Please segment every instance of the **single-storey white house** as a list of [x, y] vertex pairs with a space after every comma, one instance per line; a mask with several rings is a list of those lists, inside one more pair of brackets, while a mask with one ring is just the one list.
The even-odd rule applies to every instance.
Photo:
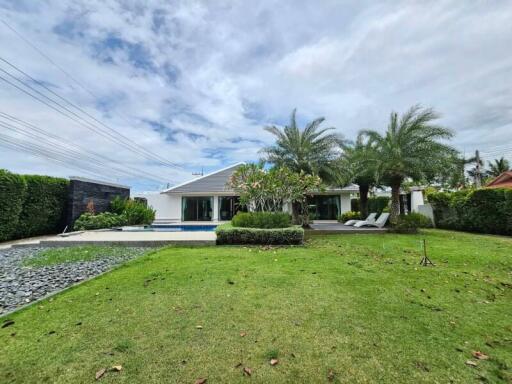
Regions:
[[[135, 196], [145, 198], [149, 206], [156, 210], [156, 216], [155, 223], [180, 223], [184, 222], [204, 224], [206, 222], [218, 223], [230, 220], [240, 208], [239, 203], [239, 198], [235, 192], [229, 188], [228, 182], [234, 171], [245, 163], [238, 163], [219, 170], [153, 194], [141, 194]], [[351, 210], [351, 194], [358, 192], [358, 188], [355, 184], [342, 188], [331, 188], [321, 193], [316, 194], [309, 198], [308, 204], [315, 220], [335, 220], [337, 215]], [[289, 211], [291, 206], [286, 206], [285, 210]]]

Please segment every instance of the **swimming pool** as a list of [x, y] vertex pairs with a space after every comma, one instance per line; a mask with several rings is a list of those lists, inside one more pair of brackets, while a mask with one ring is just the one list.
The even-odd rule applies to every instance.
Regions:
[[155, 225], [137, 226], [123, 227], [115, 230], [120, 230], [124, 232], [183, 232], [214, 231], [217, 225], [188, 225], [184, 224], [182, 225]]

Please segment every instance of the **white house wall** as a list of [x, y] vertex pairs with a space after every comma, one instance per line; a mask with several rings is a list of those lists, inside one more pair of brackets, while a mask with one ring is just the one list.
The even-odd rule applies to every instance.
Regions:
[[155, 220], [176, 221], [181, 221], [181, 195], [172, 195], [156, 193], [157, 194], [145, 194], [139, 196], [146, 198], [149, 206], [156, 210]]

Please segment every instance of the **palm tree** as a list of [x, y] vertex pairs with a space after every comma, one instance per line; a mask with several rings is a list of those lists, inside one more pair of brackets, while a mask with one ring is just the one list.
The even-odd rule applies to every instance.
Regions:
[[263, 129], [277, 137], [274, 145], [266, 147], [261, 150], [266, 161], [277, 166], [285, 166], [296, 172], [303, 172], [321, 177], [323, 181], [328, 183], [334, 181], [336, 172], [335, 162], [346, 142], [341, 135], [327, 132], [334, 130], [334, 128], [320, 128], [321, 123], [326, 119], [322, 117], [314, 120], [306, 125], [302, 130], [297, 126], [296, 117], [296, 109], [294, 109], [291, 116], [289, 125], [282, 128], [275, 126], [268, 126]]
[[355, 142], [351, 145], [346, 146], [343, 154], [340, 159], [340, 184], [345, 184], [349, 182], [353, 182], [359, 186], [359, 196], [361, 217], [366, 217], [368, 214], [368, 194], [371, 187], [375, 186], [377, 182], [376, 177], [376, 171], [377, 149], [375, 143], [369, 141], [364, 134], [359, 133]]
[[399, 199], [401, 186], [403, 181], [410, 178], [414, 181], [429, 180], [440, 174], [447, 158], [456, 154], [455, 150], [440, 140], [449, 139], [454, 135], [447, 129], [432, 122], [440, 117], [432, 108], [423, 109], [420, 105], [412, 106], [400, 119], [396, 112], [391, 113], [389, 125], [384, 135], [374, 131], [363, 131], [363, 134], [367, 135], [370, 141], [376, 145], [378, 149], [377, 171], [379, 176], [392, 190], [392, 199], [390, 217], [391, 223], [395, 222], [400, 212], [400, 204]]
[[487, 172], [487, 176], [492, 177], [496, 177], [505, 172], [510, 170], [510, 164], [508, 160], [503, 157], [499, 158], [501, 159], [495, 159], [494, 162], [489, 162], [489, 169]]

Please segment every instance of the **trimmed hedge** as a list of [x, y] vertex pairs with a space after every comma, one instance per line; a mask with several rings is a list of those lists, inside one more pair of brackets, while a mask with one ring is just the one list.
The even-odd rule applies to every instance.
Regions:
[[[379, 196], [373, 197], [368, 198], [368, 212], [370, 213], [375, 212], [379, 215], [389, 206], [390, 198], [386, 196]], [[359, 199], [351, 199], [351, 211], [360, 212]]]
[[277, 228], [269, 229], [253, 228], [235, 227], [229, 223], [218, 226], [215, 231], [217, 236], [217, 244], [221, 245], [228, 244], [248, 244], [271, 245], [295, 245], [302, 244], [304, 239], [304, 230], [299, 226], [293, 226], [285, 228]]
[[291, 221], [291, 217], [288, 213], [280, 212], [238, 212], [232, 219], [232, 223], [234, 227], [255, 228], [267, 229], [276, 228], [285, 228], [290, 226]]
[[0, 170], [0, 241], [46, 234], [58, 233], [64, 229], [64, 225], [68, 193], [68, 181], [64, 179], [45, 176], [29, 175], [17, 175], [4, 170]]
[[68, 181], [64, 179], [45, 176], [33, 175], [25, 175], [24, 177], [27, 186], [26, 193], [17, 229], [16, 236], [20, 238], [61, 232], [65, 226], [65, 218], [68, 195]]
[[419, 228], [428, 228], [432, 227], [432, 222], [430, 218], [417, 212], [412, 212], [406, 215], [400, 215], [397, 219], [396, 223], [389, 229], [391, 232], [400, 233], [417, 233]]
[[104, 212], [95, 215], [91, 213], [84, 213], [75, 221], [74, 226], [74, 230], [88, 230], [103, 229], [128, 225], [128, 221], [126, 215], [122, 214], [118, 214], [110, 212]]
[[0, 169], [0, 241], [4, 241], [12, 239], [15, 237], [20, 215], [21, 214], [26, 193], [26, 183], [22, 176]]
[[356, 211], [349, 211], [337, 216], [337, 220], [338, 222], [343, 223], [347, 222], [349, 220], [360, 220], [361, 218], [360, 212]]
[[443, 192], [428, 194], [428, 200], [433, 208], [436, 225], [441, 228], [491, 234], [512, 235], [512, 189], [480, 189], [478, 190], [464, 190], [451, 193]]

